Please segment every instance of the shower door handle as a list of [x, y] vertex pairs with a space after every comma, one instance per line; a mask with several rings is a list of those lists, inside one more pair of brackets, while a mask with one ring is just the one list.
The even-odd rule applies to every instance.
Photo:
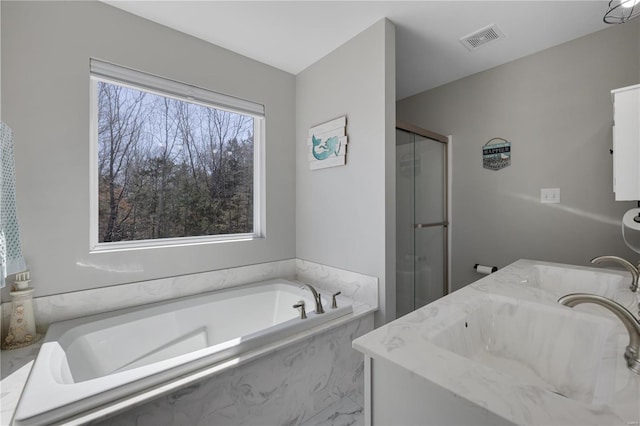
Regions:
[[413, 225], [414, 229], [419, 229], [431, 227], [435, 227], [439, 226], [448, 227], [449, 223], [448, 221], [443, 221], [445, 222], [429, 223], [418, 223]]

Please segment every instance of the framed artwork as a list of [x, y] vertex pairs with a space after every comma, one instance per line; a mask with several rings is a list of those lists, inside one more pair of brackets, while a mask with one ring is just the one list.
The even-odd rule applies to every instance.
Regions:
[[310, 128], [308, 134], [307, 147], [308, 145], [308, 157], [309, 165], [311, 170], [338, 166], [342, 166], [346, 164], [346, 153], [348, 140], [346, 132], [346, 115]]

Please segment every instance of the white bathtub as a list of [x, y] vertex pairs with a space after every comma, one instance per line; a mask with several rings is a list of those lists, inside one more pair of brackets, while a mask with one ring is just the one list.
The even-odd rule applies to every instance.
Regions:
[[[193, 296], [186, 298], [60, 322], [51, 325], [36, 359], [15, 413], [14, 424], [19, 425], [49, 424], [71, 418], [100, 406], [125, 399], [149, 389], [196, 372], [211, 365], [231, 359], [240, 354], [305, 331], [331, 320], [352, 313], [352, 306], [341, 298], [338, 309], [332, 309], [327, 297], [323, 296], [324, 314], [314, 314], [315, 304], [310, 291], [299, 284], [279, 279]], [[305, 300], [308, 318], [300, 320], [298, 310], [291, 306], [300, 300]]]

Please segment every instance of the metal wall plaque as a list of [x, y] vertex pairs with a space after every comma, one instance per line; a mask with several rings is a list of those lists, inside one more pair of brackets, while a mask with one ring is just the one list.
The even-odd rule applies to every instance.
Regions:
[[493, 138], [486, 143], [482, 148], [483, 164], [484, 168], [492, 170], [499, 170], [511, 165], [511, 142], [501, 138]]

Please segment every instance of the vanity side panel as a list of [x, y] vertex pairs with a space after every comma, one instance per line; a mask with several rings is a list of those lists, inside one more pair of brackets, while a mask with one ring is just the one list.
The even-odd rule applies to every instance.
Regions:
[[372, 370], [371, 375], [371, 425], [436, 425], [443, 426], [447, 425], [456, 426], [468, 425], [478, 426], [513, 425], [509, 421], [486, 410], [414, 374], [407, 370], [389, 362], [378, 359], [371, 359]]

